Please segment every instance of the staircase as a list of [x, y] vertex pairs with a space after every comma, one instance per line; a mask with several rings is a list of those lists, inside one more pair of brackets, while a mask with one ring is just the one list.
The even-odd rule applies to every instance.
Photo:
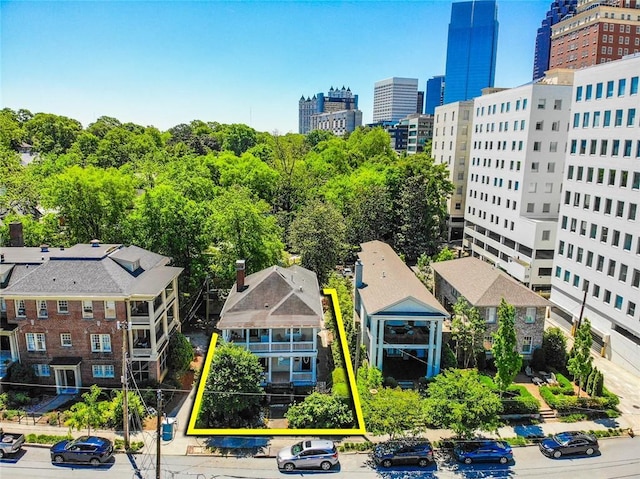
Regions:
[[548, 408], [541, 408], [540, 411], [540, 419], [544, 422], [558, 422], [557, 416], [555, 410]]

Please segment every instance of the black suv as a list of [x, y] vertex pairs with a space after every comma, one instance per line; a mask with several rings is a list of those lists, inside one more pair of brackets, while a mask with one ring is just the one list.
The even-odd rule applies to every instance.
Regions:
[[383, 467], [390, 467], [394, 465], [417, 465], [424, 468], [433, 462], [433, 450], [429, 440], [420, 438], [407, 438], [409, 439], [393, 440], [378, 444], [374, 449], [372, 456], [375, 462]]

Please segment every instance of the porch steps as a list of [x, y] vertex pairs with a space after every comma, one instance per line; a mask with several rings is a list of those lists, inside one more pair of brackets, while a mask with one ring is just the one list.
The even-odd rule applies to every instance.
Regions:
[[540, 419], [545, 422], [558, 422], [558, 419], [555, 410], [548, 408], [541, 408], [539, 414], [540, 412]]

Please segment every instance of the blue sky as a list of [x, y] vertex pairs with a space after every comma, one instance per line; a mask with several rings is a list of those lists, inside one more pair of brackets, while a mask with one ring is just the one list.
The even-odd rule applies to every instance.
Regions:
[[[372, 121], [374, 82], [393, 76], [418, 78], [421, 91], [429, 77], [444, 73], [451, 0], [394, 1], [230, 1], [0, 1], [0, 106], [63, 115], [78, 119], [85, 127], [102, 115], [113, 116], [122, 121], [155, 126], [163, 130], [194, 119], [224, 123], [245, 123], [260, 131], [297, 132], [299, 98], [345, 85], [358, 95], [364, 123]], [[531, 80], [536, 32], [552, 0], [498, 0], [499, 40], [495, 86], [515, 87]]]

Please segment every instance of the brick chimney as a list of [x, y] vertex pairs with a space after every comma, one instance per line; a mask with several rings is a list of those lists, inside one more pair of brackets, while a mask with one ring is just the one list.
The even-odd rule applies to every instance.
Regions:
[[9, 246], [12, 247], [24, 247], [23, 227], [21, 222], [13, 222], [9, 224], [10, 233], [10, 237]]
[[245, 287], [245, 260], [236, 260], [236, 279], [237, 291], [240, 292], [244, 291]]

